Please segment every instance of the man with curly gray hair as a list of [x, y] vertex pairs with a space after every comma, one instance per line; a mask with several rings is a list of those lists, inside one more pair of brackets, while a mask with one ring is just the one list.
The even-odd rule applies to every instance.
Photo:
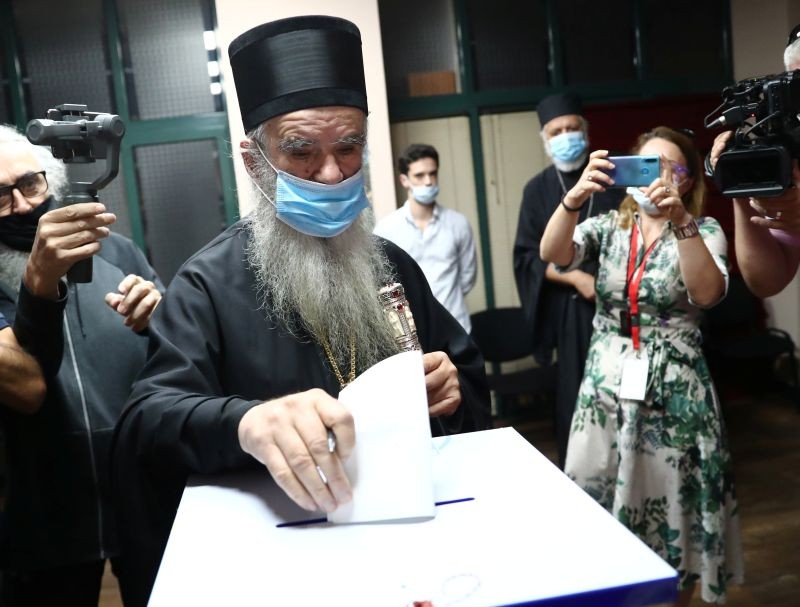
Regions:
[[[133, 242], [108, 230], [116, 218], [100, 202], [58, 206], [68, 184], [65, 167], [46, 147], [34, 146], [14, 128], [3, 124], [0, 128], [0, 313], [8, 320], [20, 345], [37, 359], [44, 375], [47, 393], [41, 406], [5, 411], [1, 418], [8, 475], [4, 515], [0, 530], [0, 562], [4, 574], [1, 603], [7, 606], [64, 604], [96, 607], [106, 558], [111, 558], [116, 573], [118, 551], [107, 485], [107, 461], [111, 435], [135, 377], [144, 362], [148, 341], [146, 326], [161, 297], [158, 277]], [[91, 283], [74, 284], [63, 279], [74, 262], [93, 257], [94, 275]]]

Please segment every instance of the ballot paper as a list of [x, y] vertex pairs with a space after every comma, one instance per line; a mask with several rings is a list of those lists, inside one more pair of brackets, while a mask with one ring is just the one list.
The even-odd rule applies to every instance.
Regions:
[[433, 456], [422, 355], [418, 350], [401, 353], [377, 363], [339, 393], [339, 401], [349, 409], [354, 418], [356, 441], [354, 452], [343, 464], [353, 490], [353, 499], [328, 515], [328, 521], [335, 523], [356, 523], [433, 518], [435, 514], [433, 483]]

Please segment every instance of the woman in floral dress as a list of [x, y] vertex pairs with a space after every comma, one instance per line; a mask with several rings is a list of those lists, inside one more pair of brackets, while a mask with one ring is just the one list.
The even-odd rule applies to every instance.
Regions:
[[701, 309], [713, 306], [724, 296], [727, 286], [726, 239], [716, 219], [701, 217], [704, 193], [700, 156], [687, 136], [662, 126], [639, 137], [633, 153], [660, 156], [662, 172], [647, 188], [631, 188], [619, 209], [576, 225], [577, 211], [595, 193], [615, 184], [605, 171], [614, 168], [605, 150], [594, 151], [578, 183], [567, 193], [549, 222], [541, 243], [541, 256], [565, 272], [589, 258], [598, 260], [594, 331], [573, 421], [565, 468], [565, 472], [679, 572], [679, 605], [687, 605], [699, 580], [703, 601], [723, 603], [728, 582], [742, 582], [742, 559], [731, 465], [719, 402], [702, 352], [699, 327]]

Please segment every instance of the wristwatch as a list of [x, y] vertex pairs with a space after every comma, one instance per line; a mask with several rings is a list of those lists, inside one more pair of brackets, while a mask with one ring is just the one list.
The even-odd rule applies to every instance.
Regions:
[[672, 226], [672, 230], [675, 236], [676, 240], [681, 240], [699, 235], [699, 228], [697, 223], [693, 217], [685, 226]]

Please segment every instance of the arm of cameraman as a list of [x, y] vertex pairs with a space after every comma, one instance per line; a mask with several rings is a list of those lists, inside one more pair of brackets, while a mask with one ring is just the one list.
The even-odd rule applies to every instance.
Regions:
[[21, 345], [38, 360], [46, 377], [51, 377], [58, 372], [63, 351], [62, 320], [67, 298], [66, 285], [62, 278], [76, 261], [90, 257], [100, 249], [99, 240], [108, 235], [108, 227], [115, 219], [115, 215], [105, 212], [105, 207], [98, 203], [80, 203], [52, 210], [44, 214], [39, 222], [33, 246], [24, 271], [14, 324], [14, 331]]
[[[759, 297], [768, 297], [776, 294], [783, 290], [793, 278], [800, 263], [800, 249], [785, 245], [775, 238], [765, 227], [786, 228], [797, 218], [800, 223], [800, 174], [796, 161], [793, 171], [794, 187], [787, 190], [784, 196], [752, 203], [748, 198], [733, 198], [735, 228], [734, 243], [737, 261], [743, 277], [750, 290]], [[731, 130], [716, 136], [708, 159], [712, 168], [716, 168], [716, 163], [732, 134]], [[781, 222], [767, 220], [758, 211], [768, 214], [767, 205], [772, 218], [781, 210]], [[800, 230], [792, 230], [799, 234]]]
[[[751, 205], [749, 199], [735, 198], [734, 203], [735, 237], [735, 248], [737, 260], [745, 282], [753, 293], [761, 298], [773, 296], [783, 290], [792, 280], [800, 263], [800, 247], [789, 246], [779, 241], [766, 229], [757, 223], [765, 221]], [[800, 209], [800, 190], [796, 187], [786, 191], [795, 199], [791, 202]]]

